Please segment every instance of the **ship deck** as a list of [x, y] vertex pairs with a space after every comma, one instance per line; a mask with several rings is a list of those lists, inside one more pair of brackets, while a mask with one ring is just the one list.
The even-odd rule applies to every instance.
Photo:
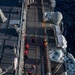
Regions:
[[[25, 43], [29, 43], [30, 47], [29, 50], [28, 59], [25, 59], [25, 72], [27, 75], [28, 71], [29, 70], [30, 70], [32, 65], [34, 65], [32, 64], [36, 65], [36, 69], [33, 73], [33, 75], [36, 75], [34, 74], [38, 75], [42, 75], [44, 73], [45, 75], [45, 67], [43, 66], [44, 64], [44, 51], [42, 47], [44, 35], [44, 31], [42, 27], [42, 13], [41, 6], [40, 2], [41, 4], [40, 0], [37, 1], [40, 3], [37, 3], [31, 4], [29, 8], [27, 8], [27, 13], [26, 28], [26, 36], [27, 34], [26, 39], [27, 39], [29, 40]], [[30, 37], [32, 37], [35, 36], [34, 40], [35, 38], [35, 43], [32, 42], [32, 38]]]
[[[33, 73], [33, 75], [46, 75], [46, 59], [45, 52], [42, 46], [44, 37], [45, 37], [44, 34], [45, 36], [44, 31], [43, 16], [41, 1], [42, 0], [36, 0], [36, 2], [30, 5], [31, 6], [27, 8], [27, 14], [26, 18], [27, 16], [26, 23], [26, 36], [27, 42], [25, 40], [25, 44], [26, 43], [29, 43], [30, 47], [29, 50], [28, 59], [25, 59], [24, 62], [24, 74], [27, 74], [28, 73], [28, 69], [29, 71], [31, 67], [34, 63], [36, 65], [36, 69]], [[0, 10], [1, 8], [3, 12], [8, 19], [5, 23], [0, 23], [0, 66], [4, 72], [7, 68], [13, 67], [14, 51], [14, 45], [17, 45], [19, 40], [18, 39], [18, 35], [15, 29], [14, 28], [13, 23], [12, 25], [10, 21], [13, 20], [20, 20], [21, 16], [20, 14], [21, 12], [21, 8], [18, 2], [17, 2], [18, 0], [15, 1], [11, 0], [6, 1], [8, 2], [3, 2], [5, 1], [3, 0], [0, 3]], [[54, 32], [52, 28], [48, 27], [47, 29], [46, 27], [46, 32], [48, 41], [48, 45], [49, 49], [55, 48], [56, 46], [56, 44]], [[49, 64], [53, 67], [51, 67], [52, 73], [53, 73], [53, 69], [54, 71], [56, 65], [58, 64], [54, 62], [50, 62], [53, 64]], [[5, 74], [3, 75], [13, 75], [13, 68], [11, 69]], [[63, 68], [63, 73], [64, 71], [64, 67], [63, 67], [59, 70], [61, 70], [60, 73], [53, 74], [52, 75], [60, 75]], [[35, 43], [32, 42], [32, 38], [30, 37], [35, 36]], [[49, 11], [49, 9], [46, 5], [45, 8], [45, 10]], [[46, 1], [46, 0], [43, 1], [46, 2], [49, 0]]]
[[17, 0], [13, 1], [14, 0], [9, 0], [5, 2], [5, 0], [1, 0], [0, 3], [0, 8], [4, 14], [7, 18], [7, 21], [3, 23], [1, 21], [0, 24], [0, 67], [1, 67], [3, 72], [2, 73], [6, 72], [4, 71], [9, 71], [3, 75], [13, 75], [13, 68], [11, 67], [13, 67], [14, 53], [14, 46], [17, 46], [18, 40], [18, 35], [16, 31], [17, 30], [15, 30], [13, 25], [15, 25], [10, 21], [13, 20], [19, 20], [21, 16], [20, 15], [21, 7], [19, 7], [19, 4]]

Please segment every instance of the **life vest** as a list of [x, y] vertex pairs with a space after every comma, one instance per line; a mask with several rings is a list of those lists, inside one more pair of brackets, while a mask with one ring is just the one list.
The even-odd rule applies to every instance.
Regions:
[[28, 50], [25, 50], [24, 55], [28, 55]]
[[28, 49], [29, 49], [29, 44], [26, 44], [25, 48]]
[[46, 47], [46, 45], [47, 44], [43, 43], [43, 46]]
[[32, 70], [28, 70], [28, 74], [32, 74]]
[[44, 39], [44, 42], [46, 42], [46, 39]]
[[43, 41], [43, 45], [45, 48], [48, 43], [46, 39], [44, 39]]

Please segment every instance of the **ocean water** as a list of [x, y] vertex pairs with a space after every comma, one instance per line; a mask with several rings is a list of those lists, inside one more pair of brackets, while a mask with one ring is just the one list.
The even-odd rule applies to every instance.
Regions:
[[13, 7], [13, 6], [17, 7], [21, 6], [19, 2], [21, 0], [0, 0], [0, 6], [8, 6]]
[[56, 0], [56, 4], [55, 11], [60, 11], [61, 12], [63, 16], [64, 28], [63, 34], [65, 37], [68, 43], [66, 44], [68, 45], [67, 48], [67, 52], [70, 52], [75, 58], [75, 0]]

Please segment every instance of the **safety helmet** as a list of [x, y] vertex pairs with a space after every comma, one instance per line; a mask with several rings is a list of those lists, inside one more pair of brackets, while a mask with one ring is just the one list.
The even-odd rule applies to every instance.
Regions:
[[46, 42], [46, 39], [44, 39], [44, 42]]

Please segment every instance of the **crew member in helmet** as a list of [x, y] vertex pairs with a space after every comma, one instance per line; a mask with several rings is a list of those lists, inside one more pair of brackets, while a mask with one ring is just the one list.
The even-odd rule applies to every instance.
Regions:
[[32, 38], [32, 43], [35, 43], [35, 36], [30, 37]]
[[45, 48], [46, 47], [48, 43], [46, 39], [44, 37], [43, 44], [43, 48]]
[[34, 70], [31, 69], [29, 70], [28, 71], [28, 75], [32, 75], [32, 71]]
[[26, 50], [24, 52], [24, 58], [28, 58], [28, 52], [30, 51]]
[[34, 64], [32, 65], [30, 70], [28, 70], [28, 75], [32, 75], [32, 74], [36, 68], [36, 66]]
[[29, 45], [28, 42], [25, 46], [26, 49], [29, 49]]
[[47, 41], [44, 37], [43, 43], [46, 43]]
[[34, 69], [35, 71], [36, 67], [34, 64], [31, 66], [31, 69]]

